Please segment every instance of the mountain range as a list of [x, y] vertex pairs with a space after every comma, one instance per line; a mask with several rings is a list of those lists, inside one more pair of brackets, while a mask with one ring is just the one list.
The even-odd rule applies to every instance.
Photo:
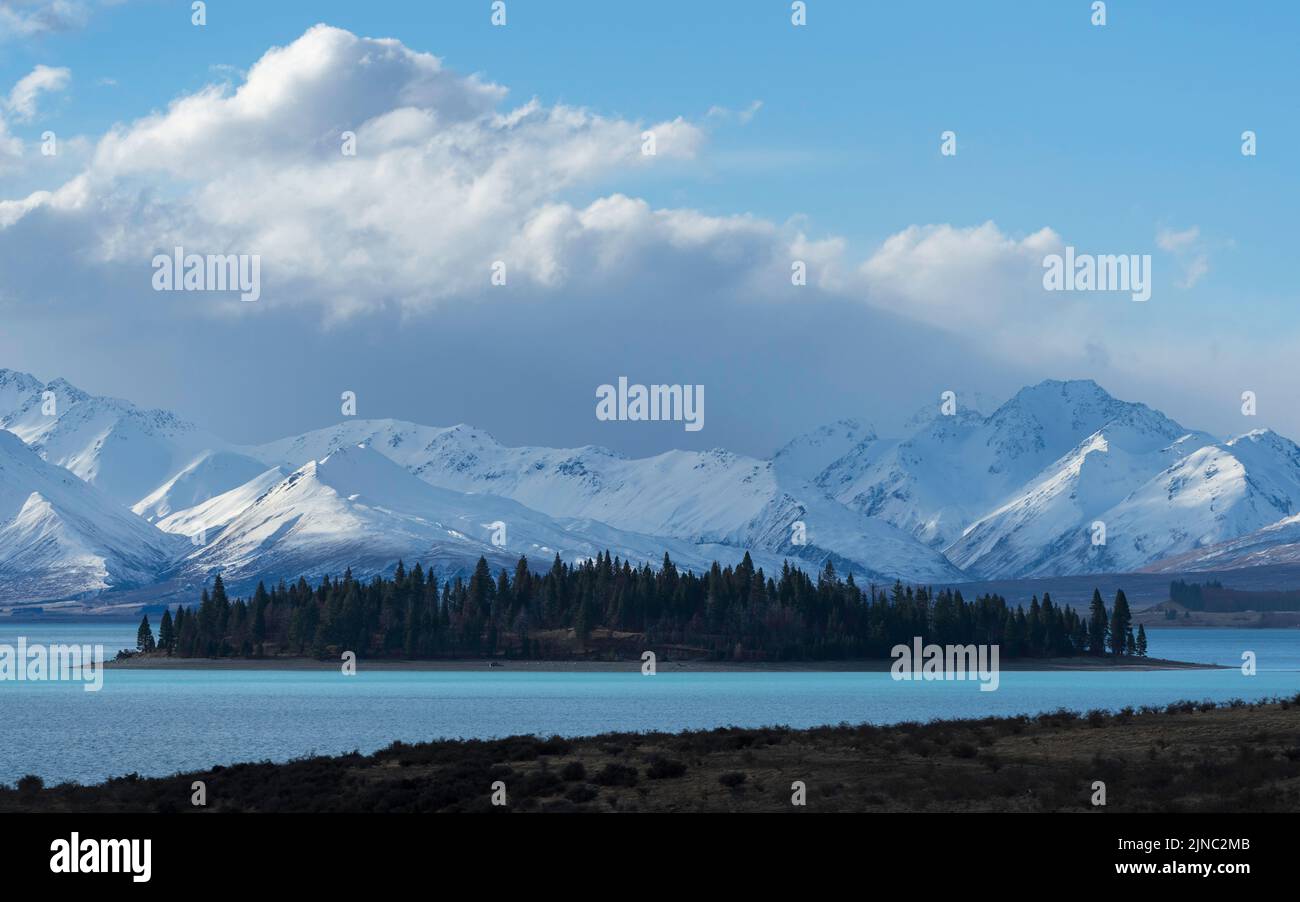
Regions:
[[75, 599], [109, 603], [124, 593], [189, 591], [219, 572], [239, 592], [263, 580], [390, 572], [400, 558], [448, 576], [467, 572], [482, 555], [494, 566], [512, 567], [522, 553], [538, 568], [558, 556], [573, 563], [605, 550], [636, 564], [658, 564], [666, 552], [681, 567], [699, 570], [749, 554], [771, 572], [787, 561], [818, 570], [827, 562], [865, 581], [907, 580], [931, 583], [1131, 571], [1182, 572], [1300, 561], [1300, 447], [1263, 428], [1222, 440], [1182, 426], [1147, 405], [1115, 399], [1093, 381], [1046, 381], [1024, 388], [1003, 404], [962, 405], [945, 416], [938, 405], [912, 419], [902, 437], [883, 437], [859, 420], [845, 419], [797, 436], [766, 460], [719, 449], [630, 458], [603, 448], [509, 447], [471, 426], [429, 427], [399, 420], [355, 420], [252, 447], [231, 444], [170, 413], [86, 393], [62, 379], [44, 383], [29, 374], [0, 369], [0, 603], [33, 603]]

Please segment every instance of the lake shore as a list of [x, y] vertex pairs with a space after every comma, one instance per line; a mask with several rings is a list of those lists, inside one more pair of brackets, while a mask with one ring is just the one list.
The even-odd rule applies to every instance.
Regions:
[[[371, 755], [352, 754], [225, 766], [155, 778], [131, 775], [90, 786], [67, 784], [47, 788], [34, 776], [0, 789], [0, 812], [491, 812], [775, 812], [801, 809], [809, 812], [1300, 811], [1300, 757], [1293, 742], [1300, 725], [1300, 696], [1255, 703], [1182, 702], [1114, 713], [1057, 711], [1040, 715], [892, 724], [714, 729], [676, 733], [613, 733], [577, 738], [519, 736], [490, 740], [395, 743]], [[207, 799], [201, 808], [191, 801], [200, 781]], [[1105, 808], [1095, 806], [1097, 787], [1104, 784]]]
[[[410, 660], [362, 659], [357, 661], [357, 671], [393, 672], [592, 673], [641, 672], [640, 659], [623, 661], [462, 659], [452, 660]], [[286, 671], [334, 671], [340, 668], [342, 662], [302, 657], [246, 658], [182, 658], [159, 656], [142, 656], [123, 660], [106, 662], [108, 669]], [[724, 662], [659, 660], [657, 670], [662, 673], [742, 672], [888, 672], [894, 662], [889, 659], [781, 662]], [[1000, 670], [1014, 672], [1202, 670], [1228, 669], [1218, 665], [1135, 657], [1084, 657], [1016, 659], [1001, 663]]]

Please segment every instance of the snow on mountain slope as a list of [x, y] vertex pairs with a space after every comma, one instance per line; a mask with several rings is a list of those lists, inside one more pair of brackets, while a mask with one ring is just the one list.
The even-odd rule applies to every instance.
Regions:
[[231, 451], [203, 451], [186, 466], [148, 495], [132, 506], [133, 511], [151, 522], [156, 522], [176, 512], [182, 512], [202, 504], [219, 495], [244, 484], [265, 472], [266, 468], [260, 461]]
[[[1097, 516], [1107, 524], [1107, 546], [1094, 552], [1097, 568], [1118, 571], [1136, 570], [1156, 562], [1257, 532], [1300, 511], [1300, 449], [1293, 442], [1267, 430], [1257, 430], [1221, 443], [1211, 443], [1192, 451], [1139, 487], [1117, 505]], [[1063, 549], [1066, 558], [1077, 559], [1082, 551], [1078, 547]], [[1275, 536], [1284, 541], [1280, 533], [1265, 534]]]
[[1178, 425], [1144, 405], [1118, 401], [1090, 380], [1061, 382], [1050, 380], [1025, 388], [987, 417], [959, 404], [955, 415], [935, 417], [915, 435], [902, 440], [868, 439], [825, 470], [816, 480], [830, 495], [855, 510], [888, 521], [934, 547], [945, 548], [958, 540], [967, 527], [1021, 495], [1029, 481], [1106, 425], [1128, 423], [1139, 429], [1181, 433]]
[[[97, 587], [133, 584], [157, 568], [159, 547], [183, 559], [168, 574], [230, 567], [236, 577], [264, 569], [294, 577], [293, 565], [313, 574], [394, 564], [394, 554], [456, 569], [485, 552], [494, 563], [513, 562], [518, 554], [588, 556], [607, 547], [620, 557], [657, 562], [666, 551], [685, 568], [736, 559], [746, 551], [769, 570], [789, 558], [816, 569], [829, 559], [840, 570], [878, 581], [898, 578], [939, 583], [977, 576], [1002, 577], [1131, 570], [1203, 552], [1217, 560], [1258, 559], [1290, 553], [1284, 522], [1300, 510], [1300, 447], [1265, 429], [1219, 443], [1141, 404], [1118, 401], [1091, 381], [1049, 381], [1025, 388], [986, 416], [987, 404], [961, 403], [951, 417], [924, 409], [909, 436], [886, 439], [857, 420], [842, 420], [797, 437], [766, 460], [724, 451], [674, 451], [635, 460], [603, 448], [506, 447], [473, 426], [429, 427], [392, 420], [354, 420], [253, 448], [233, 446], [170, 414], [84, 393], [62, 379], [46, 384], [24, 373], [0, 369], [0, 425], [20, 436], [34, 452], [90, 483], [101, 504], [77, 519], [55, 495], [31, 488], [9, 504], [9, 576], [26, 560], [38, 585], [43, 584], [36, 546], [60, 549], [69, 583]], [[123, 509], [102, 510], [105, 495], [176, 537], [145, 531], [138, 562], [97, 548], [91, 536], [121, 537]], [[487, 523], [505, 521], [510, 543], [505, 551], [490, 545]], [[1106, 523], [1107, 545], [1091, 545], [1093, 520]], [[42, 409], [48, 391], [56, 400], [55, 416]], [[91, 521], [102, 514], [110, 517], [101, 531]], [[195, 548], [186, 539], [200, 534], [207, 544]]]
[[264, 490], [204, 545], [191, 553], [182, 563], [180, 575], [202, 579], [218, 571], [233, 588], [257, 579], [295, 579], [301, 575], [310, 579], [352, 568], [356, 574], [386, 572], [400, 559], [431, 563], [446, 556], [449, 545], [461, 554], [487, 555], [495, 567], [513, 564], [489, 545], [477, 541], [435, 518], [427, 498], [429, 488], [383, 457], [365, 448], [344, 448], [318, 461], [311, 461]]
[[0, 429], [0, 601], [37, 602], [151, 584], [176, 555], [183, 543], [140, 519], [64, 469], [45, 462], [14, 434]]
[[[344, 446], [285, 475], [275, 469], [191, 512], [164, 520], [163, 526], [188, 530], [201, 519], [209, 529], [206, 545], [193, 551], [182, 564], [181, 575], [201, 579], [216, 571], [234, 588], [259, 580], [338, 574], [349, 566], [357, 576], [388, 572], [400, 559], [447, 573], [468, 573], [481, 555], [494, 566], [512, 569], [521, 554], [544, 568], [557, 554], [571, 564], [607, 550], [634, 565], [660, 563], [666, 551], [681, 566], [702, 572], [721, 549], [629, 533], [589, 520], [555, 520], [503, 497], [462, 493], [429, 485], [368, 446]], [[779, 568], [781, 562], [768, 558], [766, 566]], [[226, 513], [238, 511], [223, 523]]]
[[290, 475], [290, 471], [282, 467], [273, 467], [258, 474], [245, 483], [188, 508], [179, 510], [155, 521], [158, 528], [166, 532], [185, 536], [193, 542], [203, 544], [215, 537], [224, 526], [233, 520], [277, 484]]
[[1125, 499], [1131, 491], [1210, 438], [1199, 434], [1179, 435], [1181, 427], [1157, 417], [1115, 422], [1092, 434], [1067, 454], [1043, 470], [1014, 498], [970, 526], [946, 552], [950, 559], [972, 575], [1007, 577], [1091, 572], [1106, 565], [1105, 546], [1093, 546], [1091, 526], [1097, 519], [1109, 525], [1108, 512]]
[[863, 442], [877, 439], [874, 430], [855, 419], [844, 419], [798, 436], [777, 451], [773, 460], [778, 477], [784, 484], [793, 481], [812, 481], [829, 466]]
[[[983, 506], [982, 493], [961, 466], [952, 466], [964, 460], [955, 447], [959, 434], [971, 425], [971, 414], [963, 413], [929, 423], [922, 432], [910, 439], [886, 438], [867, 438], [817, 476], [815, 484], [831, 497], [868, 517], [891, 523], [931, 547], [942, 548], [949, 537], [964, 527]], [[923, 462], [927, 459], [952, 458], [932, 467]]]
[[[963, 392], [952, 399], [956, 412], [952, 415], [975, 416], [979, 419], [985, 418], [1003, 403], [979, 392]], [[916, 411], [903, 425], [903, 434], [911, 435], [923, 430], [935, 421], [945, 416], [942, 397], [939, 403], [927, 404]]]
[[[49, 462], [64, 467], [127, 507], [155, 493], [160, 486], [213, 450], [228, 449], [229, 445], [165, 410], [146, 410], [124, 400], [89, 395], [61, 378], [43, 385], [32, 377], [0, 369], [0, 380], [22, 388], [8, 393], [0, 387], [0, 395], [10, 406], [0, 406], [0, 427], [17, 435]], [[46, 412], [45, 392], [53, 395], [54, 413]], [[238, 484], [244, 479], [220, 487], [221, 492]]]
[[[620, 530], [669, 538], [692, 545], [721, 545], [735, 558], [747, 550], [756, 555], [786, 555], [818, 563], [829, 556], [841, 567], [868, 577], [940, 580], [961, 576], [947, 560], [886, 523], [869, 519], [826, 498], [823, 491], [798, 478], [821, 459], [827, 459], [865, 431], [856, 423], [844, 422], [794, 442], [773, 460], [759, 460], [720, 450], [704, 452], [672, 451], [651, 458], [629, 459], [602, 448], [555, 449], [503, 446], [485, 432], [464, 425], [441, 429], [388, 420], [350, 422], [266, 445], [255, 451], [265, 462], [290, 464], [296, 458], [327, 456], [336, 448], [365, 443], [429, 484], [458, 491], [484, 493], [508, 498], [552, 517], [598, 521]], [[806, 525], [807, 544], [794, 544], [796, 520]]]
[[28, 374], [6, 369], [0, 368], [0, 420], [20, 407], [34, 395], [39, 395], [43, 388], [43, 384], [34, 377]]
[[[744, 547], [752, 551], [757, 562], [759, 554], [777, 555], [802, 564], [806, 569], [819, 570], [828, 558], [842, 575], [848, 573], [877, 582], [899, 579], [932, 582], [961, 581], [965, 576], [943, 556], [887, 522], [862, 516], [825, 497], [816, 487], [809, 485], [776, 494], [745, 527], [744, 533], [748, 538], [744, 544], [728, 543], [733, 548]], [[792, 527], [795, 523], [803, 524], [804, 544], [796, 544]]]
[[356, 420], [263, 447], [259, 456], [268, 463], [291, 463], [295, 459], [324, 457], [338, 447], [366, 443], [432, 485], [464, 492], [482, 492], [510, 498], [552, 516], [590, 518], [618, 527], [648, 533], [724, 542], [739, 535], [741, 526], [757, 515], [771, 496], [770, 463], [721, 451], [697, 452], [674, 451], [642, 460], [628, 460], [604, 448], [557, 449], [503, 446], [483, 431], [464, 425], [438, 429], [392, 420]]
[[1202, 547], [1163, 559], [1143, 568], [1143, 572], [1160, 572], [1173, 573], [1240, 569], [1249, 567], [1300, 563], [1300, 514], [1296, 514], [1248, 534], [1216, 544]]

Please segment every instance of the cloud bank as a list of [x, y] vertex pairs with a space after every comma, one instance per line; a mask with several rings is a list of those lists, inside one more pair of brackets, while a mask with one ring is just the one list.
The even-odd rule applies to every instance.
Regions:
[[[752, 437], [727, 435], [727, 414], [710, 412], [713, 442], [748, 448], [793, 431], [787, 414], [755, 426], [754, 410], [797, 410], [801, 416], [834, 418], [880, 404], [869, 363], [913, 367], [908, 397], [895, 399], [901, 416], [948, 387], [995, 392], [1046, 376], [1106, 376], [1137, 305], [1042, 291], [1042, 258], [1064, 242], [1050, 226], [1015, 236], [992, 223], [909, 225], [862, 254], [836, 236], [811, 236], [799, 217], [783, 223], [741, 213], [718, 216], [599, 190], [664, 164], [688, 167], [708, 152], [709, 128], [741, 123], [758, 110], [647, 122], [534, 99], [513, 101], [502, 84], [448, 70], [437, 56], [319, 24], [288, 45], [269, 49], [241, 78], [204, 88], [86, 142], [69, 136], [70, 160], [42, 169], [0, 118], [0, 167], [22, 165], [41, 190], [0, 197], [0, 308], [13, 330], [0, 351], [27, 355], [13, 362], [52, 377], [99, 363], [115, 380], [85, 377], [88, 387], [174, 405], [201, 421], [205, 413], [252, 423], [260, 439], [321, 424], [334, 404], [285, 414], [311, 392], [333, 400], [342, 358], [389, 403], [380, 413], [433, 422], [510, 420], [521, 405], [571, 431], [527, 438], [573, 445], [573, 431], [591, 427], [586, 395], [617, 376], [725, 385], [709, 396], [733, 404], [732, 425]], [[189, 253], [259, 255], [263, 279], [260, 302], [242, 305], [234, 294], [182, 298], [150, 290], [150, 260], [179, 246]], [[74, 77], [66, 69], [39, 67], [8, 91], [5, 108], [16, 123], [39, 120], [43, 99]], [[231, 351], [223, 379], [268, 397], [265, 413], [251, 417], [246, 403], [221, 399], [210, 374], [187, 374], [216, 340]], [[455, 399], [391, 387], [394, 380], [425, 382], [433, 362], [477, 376]], [[68, 354], [68, 336], [93, 336], [104, 348]], [[140, 359], [179, 374], [160, 387]], [[1197, 238], [1171, 233], [1164, 241], [1184, 255]], [[329, 353], [335, 365], [322, 373], [313, 358]], [[806, 285], [794, 285], [793, 268], [806, 271]]]

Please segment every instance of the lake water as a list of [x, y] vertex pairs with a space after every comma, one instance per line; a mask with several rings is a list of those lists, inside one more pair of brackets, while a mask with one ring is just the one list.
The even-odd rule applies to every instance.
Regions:
[[[703, 729], [724, 725], [784, 724], [799, 727], [842, 722], [890, 722], [1039, 712], [1058, 708], [1085, 709], [1163, 704], [1180, 699], [1252, 699], [1300, 693], [1300, 631], [1209, 629], [1150, 631], [1152, 656], [1238, 666], [1243, 650], [1255, 651], [1260, 672], [1247, 678], [1240, 671], [1002, 672], [999, 690], [982, 693], [975, 682], [897, 682], [886, 673], [675, 673], [665, 665], [655, 677], [644, 677], [633, 664], [627, 673], [530, 673], [476, 668], [465, 672], [365, 672], [346, 678], [335, 672], [109, 670], [101, 692], [84, 692], [80, 683], [0, 683], [0, 783], [34, 772], [50, 782], [73, 780], [85, 783], [131, 772], [152, 776], [248, 760], [283, 760], [312, 753], [369, 752], [399, 739], [410, 742], [450, 737], [494, 737], [520, 733], [584, 735], [610, 731]], [[117, 622], [20, 624], [0, 621], [0, 642], [100, 642], [108, 652], [134, 644], [135, 625]]]

